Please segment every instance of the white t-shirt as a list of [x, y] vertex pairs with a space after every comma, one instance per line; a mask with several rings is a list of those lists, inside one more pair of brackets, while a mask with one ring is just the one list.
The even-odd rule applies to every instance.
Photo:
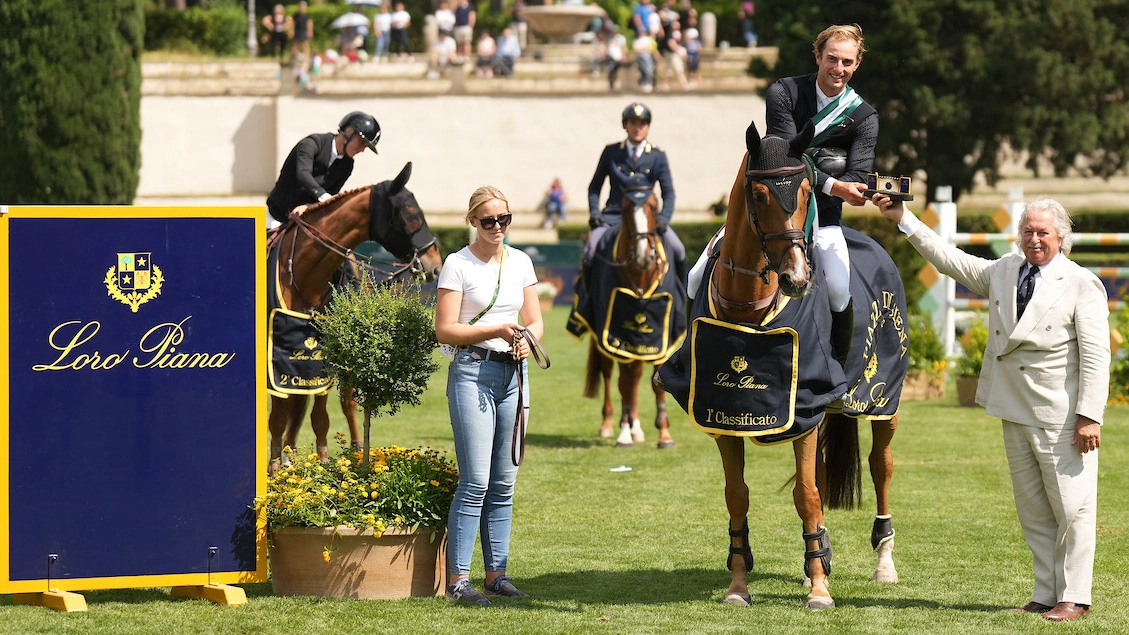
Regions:
[[[455, 253], [448, 255], [438, 280], [438, 288], [462, 292], [462, 299], [458, 321], [466, 324], [489, 304], [497, 287], [499, 296], [489, 311], [479, 319], [476, 325], [494, 325], [518, 322], [518, 317], [524, 302], [524, 289], [537, 284], [537, 279], [531, 259], [523, 251], [506, 246], [506, 258], [500, 286], [498, 282], [499, 263], [484, 263], [474, 255], [468, 246]], [[510, 352], [512, 343], [501, 338], [493, 338], [480, 343], [484, 347], [502, 352]]]
[[439, 30], [445, 30], [449, 32], [453, 32], [456, 20], [454, 12], [449, 9], [439, 9], [434, 14], [436, 26]]
[[389, 33], [391, 28], [391, 13], [379, 13], [375, 18], [375, 24], [378, 26], [379, 30], [382, 34]]
[[408, 11], [405, 10], [401, 11], [396, 11], [391, 14], [390, 26], [391, 28], [402, 29], [407, 27], [410, 22], [410, 15]]

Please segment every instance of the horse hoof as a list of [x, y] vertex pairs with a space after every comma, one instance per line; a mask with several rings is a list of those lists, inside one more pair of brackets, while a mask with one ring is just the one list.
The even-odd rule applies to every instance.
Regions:
[[873, 578], [874, 581], [882, 583], [895, 583], [899, 582], [898, 572], [892, 566], [884, 567], [881, 566], [875, 570]]
[[751, 597], [749, 594], [735, 593], [727, 593], [724, 597], [722, 601], [723, 604], [743, 606], [751, 606]]
[[814, 610], [812, 611], [833, 609], [836, 607], [833, 599], [829, 597], [821, 597], [809, 597], [804, 607], [807, 610]]
[[641, 443], [645, 441], [645, 437], [643, 431], [640, 429], [632, 429], [631, 432], [632, 441]]
[[614, 436], [614, 430], [610, 427], [605, 428], [601, 426], [599, 433], [600, 438], [610, 438]]
[[616, 441], [616, 447], [619, 448], [633, 448], [634, 444], [631, 442]]
[[657, 443], [657, 448], [661, 450], [664, 449], [673, 449], [675, 446], [675, 442], [672, 440], [664, 440], [666, 441], [661, 441]]

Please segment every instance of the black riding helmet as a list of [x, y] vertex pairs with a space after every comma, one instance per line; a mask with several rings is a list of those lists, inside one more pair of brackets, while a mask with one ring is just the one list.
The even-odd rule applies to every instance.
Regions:
[[650, 110], [646, 105], [641, 102], [633, 102], [626, 107], [622, 114], [622, 123], [626, 124], [629, 119], [641, 119], [650, 124], [652, 120], [652, 115]]
[[[353, 111], [346, 115], [341, 121], [339, 125], [339, 132], [344, 133], [347, 127], [351, 127], [354, 132], [363, 137], [373, 151], [378, 154], [376, 145], [380, 138], [381, 130], [379, 123], [370, 115], [360, 111]], [[347, 138], [346, 143], [350, 140]]]

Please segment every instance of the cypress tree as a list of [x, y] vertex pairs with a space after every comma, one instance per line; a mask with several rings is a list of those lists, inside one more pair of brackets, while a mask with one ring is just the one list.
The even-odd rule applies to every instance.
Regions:
[[133, 199], [139, 178], [140, 156], [140, 61], [144, 31], [143, 0], [4, 0], [0, 5], [0, 84], [5, 92], [0, 102], [0, 204], [130, 204]]

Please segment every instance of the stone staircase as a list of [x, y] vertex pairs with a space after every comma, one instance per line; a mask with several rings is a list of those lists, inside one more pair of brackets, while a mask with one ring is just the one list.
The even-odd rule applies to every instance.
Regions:
[[[316, 93], [336, 96], [475, 94], [607, 94], [610, 89], [604, 72], [592, 73], [592, 46], [587, 44], [543, 44], [531, 46], [517, 62], [513, 77], [482, 78], [475, 76], [473, 59], [463, 66], [453, 66], [434, 78], [428, 78], [428, 64], [422, 55], [412, 59], [326, 64], [316, 80]], [[274, 95], [295, 93], [298, 89], [291, 67], [268, 60], [227, 59], [212, 61], [142, 61], [142, 92], [146, 95]], [[694, 90], [706, 93], [751, 92], [764, 81], [746, 74], [746, 70], [752, 57], [760, 57], [773, 64], [778, 53], [774, 47], [706, 49], [702, 53], [701, 78]], [[632, 63], [621, 67], [616, 92], [638, 93], [638, 75]], [[657, 91], [682, 91], [664, 79], [664, 66], [659, 65]]]

